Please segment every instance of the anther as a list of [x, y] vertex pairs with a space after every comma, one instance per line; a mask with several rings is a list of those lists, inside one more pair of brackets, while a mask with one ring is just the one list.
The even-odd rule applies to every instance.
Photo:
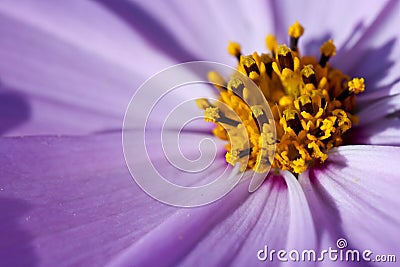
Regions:
[[199, 98], [201, 99], [196, 99], [196, 101], [195, 102], [197, 106], [201, 109], [205, 110], [209, 107], [213, 107], [210, 103], [208, 99], [204, 98]]
[[272, 76], [273, 70], [272, 66], [273, 60], [270, 56], [271, 55], [265, 54], [261, 54], [261, 61], [265, 66], [266, 72], [270, 79]]
[[267, 49], [271, 51], [273, 57], [275, 58], [276, 48], [277, 50], [278, 45], [277, 41], [274, 35], [268, 35], [265, 40]]
[[205, 109], [205, 114], [204, 112], [205, 117], [204, 120], [208, 122], [217, 122], [227, 124], [235, 127], [241, 123], [227, 117], [221, 112], [220, 111], [218, 107], [209, 107]]
[[355, 94], [357, 94], [363, 92], [365, 89], [364, 78], [353, 78], [352, 80], [347, 83], [349, 91]]
[[322, 45], [320, 49], [321, 53], [321, 57], [319, 63], [322, 67], [325, 67], [330, 58], [336, 54], [336, 48], [332, 40], [329, 40]]
[[294, 110], [288, 109], [284, 111], [284, 118], [286, 121], [288, 126], [297, 134], [302, 130], [302, 127], [299, 116], [298, 115]]
[[241, 52], [241, 48], [240, 44], [239, 44], [235, 42], [229, 42], [227, 50], [228, 50], [228, 53], [236, 57], [239, 62], [240, 60], [240, 58], [242, 54]]
[[[365, 90], [364, 79], [360, 78], [351, 79], [340, 71], [329, 66], [328, 62], [336, 53], [336, 48], [331, 39], [320, 47], [321, 58], [317, 59], [311, 56], [301, 56], [299, 50], [299, 38], [304, 34], [304, 28], [297, 22], [289, 27], [288, 32], [291, 44], [278, 46], [275, 36], [269, 35], [265, 40], [266, 46], [273, 53], [243, 55], [239, 44], [231, 42], [228, 46], [228, 52], [239, 60], [237, 70], [246, 75], [257, 85], [268, 101], [273, 116], [270, 120], [265, 109], [247, 87], [245, 81], [240, 76], [232, 75], [226, 80], [215, 72], [210, 72], [208, 76], [210, 81], [222, 87], [223, 90], [218, 87], [221, 105], [206, 99], [197, 99], [196, 104], [205, 111], [205, 120], [215, 123], [217, 127], [213, 130], [214, 135], [230, 142], [227, 147], [226, 160], [230, 165], [240, 164], [240, 172], [251, 169], [256, 172], [266, 172], [270, 167], [291, 171], [296, 175], [303, 172], [317, 160], [322, 162], [326, 160], [328, 156], [327, 152], [334, 147], [339, 146], [343, 141], [342, 135], [357, 122], [357, 117], [352, 114], [355, 103], [355, 95]], [[276, 137], [272, 131], [276, 126]], [[275, 148], [277, 153], [272, 153]]]
[[268, 119], [265, 113], [260, 105], [253, 105], [255, 106], [251, 106], [250, 108], [252, 112], [252, 116], [257, 125], [257, 126], [260, 131], [264, 128], [261, 127], [268, 123]]
[[297, 99], [300, 111], [304, 111], [308, 113], [309, 114], [313, 115], [314, 111], [311, 99], [310, 97], [306, 95], [302, 95]]
[[226, 90], [226, 82], [222, 76], [216, 72], [214, 71], [210, 71], [208, 74], [208, 80], [217, 88], [222, 90]]
[[314, 69], [312, 65], [307, 65], [305, 66], [304, 66], [301, 72], [303, 81], [306, 84], [310, 83], [317, 87], [317, 82], [315, 73]]
[[293, 71], [294, 69], [294, 63], [291, 51], [286, 45], [280, 45], [278, 48], [278, 60], [282, 70], [285, 68], [287, 68]]
[[242, 64], [245, 70], [247, 75], [249, 76], [252, 71], [253, 73], [253, 71], [259, 75], [260, 75], [260, 72], [255, 60], [254, 59], [251, 55], [249, 56], [242, 56], [241, 59], [240, 63]]
[[243, 81], [237, 78], [232, 78], [228, 83], [228, 89], [235, 93], [236, 94], [241, 97], [243, 97], [243, 92], [244, 86]]
[[299, 38], [303, 35], [304, 31], [304, 29], [300, 23], [296, 21], [293, 25], [290, 26], [288, 30], [288, 34], [290, 37], [290, 49], [295, 52], [297, 51], [298, 47], [298, 42]]
[[340, 93], [336, 98], [336, 100], [343, 101], [349, 96], [354, 94], [358, 94], [364, 91], [365, 89], [364, 78], [353, 78], [353, 79], [347, 82], [347, 88]]

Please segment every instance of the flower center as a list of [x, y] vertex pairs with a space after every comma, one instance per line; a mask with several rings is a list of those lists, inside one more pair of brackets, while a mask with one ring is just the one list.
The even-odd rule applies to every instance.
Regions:
[[[238, 59], [237, 70], [250, 78], [258, 87], [265, 97], [271, 109], [275, 123], [277, 140], [273, 140], [266, 127], [258, 127], [257, 121], [265, 116], [261, 108], [257, 106], [249, 106], [242, 100], [251, 97], [241, 80], [233, 77], [227, 83], [217, 72], [209, 72], [210, 82], [227, 85], [224, 87], [216, 86], [220, 95], [219, 102], [211, 103], [205, 99], [197, 99], [197, 105], [205, 110], [205, 120], [216, 124], [213, 134], [222, 139], [230, 141], [227, 146], [226, 161], [233, 165], [241, 162], [244, 157], [248, 155], [248, 160], [242, 170], [252, 169], [256, 172], [265, 172], [272, 163], [272, 168], [291, 171], [298, 174], [303, 172], [317, 161], [324, 162], [328, 157], [327, 151], [341, 144], [343, 135], [357, 122], [357, 117], [353, 115], [355, 104], [355, 95], [365, 90], [364, 78], [353, 78], [330, 66], [329, 59], [336, 54], [336, 48], [332, 40], [326, 42], [320, 47], [321, 55], [319, 61], [314, 56], [301, 56], [298, 46], [299, 39], [304, 32], [304, 28], [297, 22], [289, 27], [290, 43], [289, 47], [284, 44], [278, 45], [275, 36], [269, 35], [266, 39], [266, 45], [270, 53], [254, 53], [250, 55], [242, 55], [240, 44], [230, 42], [227, 51]], [[227, 105], [236, 113], [240, 120], [231, 119], [225, 114], [223, 105]], [[270, 145], [275, 145], [275, 154], [271, 163], [268, 153]], [[226, 129], [227, 125], [234, 129], [228, 136]], [[244, 130], [247, 132], [248, 140], [241, 134]]]

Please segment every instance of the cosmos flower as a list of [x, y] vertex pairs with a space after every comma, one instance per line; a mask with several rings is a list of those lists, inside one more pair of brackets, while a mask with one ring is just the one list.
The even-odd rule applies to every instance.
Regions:
[[[1, 232], [0, 254], [3, 266], [170, 266], [255, 266], [262, 263], [257, 258], [257, 252], [266, 245], [274, 250], [309, 249], [323, 250], [335, 246], [338, 238], [345, 238], [351, 248], [372, 250], [374, 254], [395, 255], [399, 250], [398, 234], [400, 198], [396, 195], [399, 184], [397, 165], [400, 159], [399, 136], [399, 90], [397, 29], [399, 6], [398, 1], [364, 2], [281, 1], [233, 2], [223, 1], [155, 2], [65, 1], [55, 4], [48, 1], [3, 1], [0, 7], [0, 44], [1, 114], [0, 192]], [[238, 41], [245, 51], [264, 51], [264, 37], [273, 32], [280, 43], [287, 41], [287, 29], [296, 19], [303, 24], [307, 33], [299, 42], [301, 53], [318, 56], [320, 44], [329, 39], [336, 41], [337, 53], [330, 61], [331, 65], [353, 77], [365, 77], [366, 89], [357, 99], [359, 124], [351, 129], [342, 146], [331, 149], [325, 162], [303, 171], [296, 177], [288, 171], [270, 175], [256, 192], [250, 194], [245, 183], [240, 184], [226, 196], [207, 206], [185, 209], [165, 205], [145, 195], [133, 181], [126, 167], [121, 147], [121, 128], [124, 112], [129, 99], [139, 85], [152, 74], [170, 65], [190, 60], [210, 60], [235, 66], [237, 62], [226, 53], [226, 46], [230, 40]], [[212, 132], [201, 128], [183, 132], [182, 145], [190, 152], [193, 142]], [[226, 164], [225, 158], [218, 158], [205, 175], [216, 173]], [[160, 168], [171, 175], [175, 174], [173, 167], [156, 154]], [[341, 267], [351, 263], [337, 262]], [[271, 266], [280, 262], [267, 262]]]

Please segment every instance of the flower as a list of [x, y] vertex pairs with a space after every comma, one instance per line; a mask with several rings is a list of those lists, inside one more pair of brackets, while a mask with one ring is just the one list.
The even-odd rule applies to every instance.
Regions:
[[[0, 11], [1, 48], [0, 75], [2, 83], [1, 102], [1, 130], [7, 137], [1, 138], [0, 170], [0, 195], [2, 243], [0, 253], [4, 266], [66, 266], [77, 265], [144, 266], [197, 265], [232, 266], [257, 265], [257, 252], [267, 246], [273, 249], [324, 249], [335, 246], [338, 238], [346, 238], [351, 248], [369, 249], [376, 254], [398, 254], [399, 199], [396, 194], [399, 184], [396, 165], [400, 158], [398, 113], [399, 107], [397, 60], [400, 51], [396, 43], [399, 7], [396, 1], [366, 3], [362, 1], [325, 3], [317, 2], [232, 2], [148, 3], [100, 1], [96, 2], [66, 1], [59, 3], [27, 2], [3, 2]], [[145, 195], [133, 182], [125, 166], [120, 144], [120, 129], [124, 110], [134, 89], [153, 73], [174, 63], [198, 59], [229, 63], [232, 67], [236, 63], [223, 53], [228, 40], [239, 40], [244, 48], [263, 52], [262, 44], [266, 33], [277, 33], [277, 40], [285, 40], [286, 29], [296, 18], [306, 27], [307, 36], [299, 44], [305, 54], [318, 54], [319, 45], [326, 39], [334, 38], [338, 52], [331, 64], [354, 77], [365, 77], [367, 88], [358, 101], [360, 123], [352, 132], [347, 144], [332, 150], [324, 164], [307, 170], [296, 178], [289, 172], [269, 177], [255, 193], [249, 194], [245, 185], [241, 184], [225, 197], [209, 206], [189, 209], [179, 209], [162, 204]], [[184, 147], [190, 148], [194, 138], [204, 136], [203, 131], [185, 133]], [[173, 174], [172, 168], [159, 158], [161, 168]], [[209, 172], [218, 171], [218, 164]]]

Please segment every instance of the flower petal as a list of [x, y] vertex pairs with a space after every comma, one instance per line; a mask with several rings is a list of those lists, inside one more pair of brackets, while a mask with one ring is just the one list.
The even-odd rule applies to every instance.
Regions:
[[0, 31], [3, 37], [0, 42], [0, 52], [2, 59], [0, 63], [0, 77], [3, 89], [19, 95], [29, 107], [29, 120], [24, 124], [6, 131], [7, 135], [60, 133], [69, 134], [79, 134], [121, 127], [124, 112], [131, 95], [148, 76], [173, 62], [153, 49], [149, 48], [143, 38], [104, 8], [90, 2], [70, 1], [57, 5], [46, 2], [23, 1], [18, 3], [4, 3], [0, 8]]
[[[268, 261], [268, 265], [275, 266], [280, 264], [275, 257], [273, 261], [263, 250], [269, 250], [309, 248], [315, 246], [312, 219], [306, 200], [299, 184], [292, 174], [284, 173], [285, 180], [278, 176], [270, 175], [264, 184], [255, 192], [248, 195], [246, 183], [242, 183], [224, 198], [208, 206], [196, 209], [183, 210], [176, 214], [136, 243], [117, 259], [111, 262], [110, 266], [150, 265], [167, 266], [173, 265], [186, 266], [219, 266], [223, 265], [236, 266], [252, 265], [264, 264], [258, 257]], [[159, 257], [163, 257], [163, 262], [159, 262]], [[293, 235], [288, 238], [287, 231]], [[152, 251], [144, 255], [143, 251]], [[155, 253], [158, 257], [154, 257]]]
[[[267, 33], [272, 33], [272, 25], [269, 20], [271, 11], [265, 1], [257, 1], [249, 5], [248, 3], [227, 1], [196, 1], [192, 2], [170, 1], [167, 3], [157, 3], [149, 1], [138, 1], [137, 6], [154, 18], [155, 22], [167, 29], [174, 29], [169, 32], [171, 36], [166, 40], [173, 39], [184, 47], [179, 47], [182, 52], [191, 51], [194, 53], [194, 57], [185, 59], [190, 60], [196, 59], [227, 63], [232, 66], [236, 63], [236, 59], [228, 54], [226, 50], [229, 41], [234, 41], [239, 42], [246, 53], [250, 53], [260, 48], [264, 50], [264, 38]], [[154, 35], [153, 39], [163, 43], [162, 36]], [[143, 23], [138, 21], [139, 25]], [[168, 41], [166, 45], [170, 45]]]
[[342, 66], [343, 70], [353, 76], [358, 76], [365, 77], [368, 88], [367, 92], [375, 90], [384, 85], [387, 85], [399, 81], [400, 77], [397, 71], [399, 63], [397, 59], [400, 55], [400, 48], [397, 42], [399, 35], [395, 25], [400, 25], [399, 16], [397, 15], [400, 11], [400, 2], [393, 0], [389, 1], [379, 3], [383, 8], [374, 7], [374, 8], [367, 7], [372, 10], [379, 10], [378, 15], [370, 25], [365, 24], [365, 30], [358, 40], [350, 47], [338, 55], [337, 62], [343, 62]]
[[367, 85], [367, 93], [394, 82], [400, 78], [397, 71], [397, 59], [400, 55], [400, 48], [396, 43], [399, 36], [395, 26], [399, 24], [398, 14], [400, 7], [399, 1], [389, 0], [366, 4], [363, 0], [347, 2], [343, 0], [334, 2], [318, 1], [299, 1], [295, 2], [289, 1], [278, 1], [275, 5], [275, 18], [276, 32], [281, 42], [288, 40], [286, 28], [298, 19], [305, 27], [306, 33], [300, 42], [301, 51], [306, 54], [320, 55], [319, 48], [327, 39], [332, 38], [337, 46], [337, 55], [330, 61], [335, 67], [352, 76], [365, 78]]
[[[400, 94], [390, 96], [382, 97], [382, 95], [378, 98], [374, 100], [363, 99], [359, 106], [360, 111], [357, 115], [359, 119], [359, 124], [355, 125], [354, 126], [346, 137], [346, 142], [349, 144], [364, 144], [387, 145], [398, 145], [400, 142], [399, 113], [400, 107], [399, 103], [400, 98]], [[398, 84], [391, 89], [398, 89], [400, 84]]]
[[285, 171], [283, 174], [285, 178], [286, 183], [288, 186], [289, 199], [290, 215], [290, 224], [288, 234], [287, 251], [294, 249], [301, 250], [315, 248], [316, 244], [316, 236], [314, 224], [311, 214], [310, 209], [303, 191], [299, 183], [292, 173]]
[[280, 1], [276, 2], [276, 32], [281, 42], [287, 40], [287, 28], [297, 20], [303, 24], [307, 32], [301, 42], [302, 51], [309, 54], [319, 55], [319, 47], [326, 39], [333, 38], [338, 48], [338, 52], [350, 44], [358, 39], [380, 13], [387, 2], [383, 1], [374, 4], [374, 9], [366, 5], [361, 0], [349, 2], [343, 0], [332, 2], [307, 0], [309, 1], [299, 1], [295, 2], [289, 1]]
[[[121, 68], [140, 75], [146, 78], [156, 72], [171, 65], [174, 61], [168, 58], [163, 52], [156, 49], [156, 44], [149, 44], [140, 31], [136, 28], [126, 22], [121, 14], [117, 14], [95, 1], [84, 2], [80, 1], [70, 1], [56, 4], [46, 1], [39, 2], [31, 0], [22, 0], [17, 3], [11, 0], [5, 0], [0, 8], [0, 11], [4, 16], [14, 20], [20, 24], [26, 25], [46, 36], [64, 43], [69, 46], [69, 53], [75, 52], [73, 49], [93, 55], [102, 59], [110, 65]], [[74, 59], [81, 60], [78, 53]], [[121, 4], [114, 2], [112, 3], [117, 7]], [[137, 16], [134, 12], [131, 16]], [[148, 29], [154, 32], [155, 29]], [[43, 52], [49, 52], [44, 49]]]
[[[0, 154], [0, 167], [2, 171], [0, 182], [0, 210], [2, 217], [0, 224], [2, 239], [0, 246], [0, 253], [3, 265], [10, 266], [34, 265], [39, 262], [41, 266], [102, 265], [165, 220], [179, 209], [162, 204], [148, 196], [134, 183], [126, 167], [122, 151], [120, 133], [84, 137], [43, 137], [1, 138], [0, 143], [3, 153]], [[221, 167], [217, 165], [214, 171]]]
[[[284, 220], [287, 215], [287, 191], [282, 178], [271, 178], [253, 194], [249, 195], [246, 183], [242, 183], [225, 197], [210, 205], [198, 208], [181, 210], [147, 235], [136, 243], [117, 259], [109, 264], [112, 266], [148, 266], [152, 265], [163, 266], [169, 266], [179, 264], [183, 266], [191, 266], [196, 263], [196, 265], [217, 266], [224, 265], [243, 266], [243, 263], [257, 263], [257, 251], [264, 249], [264, 245], [270, 245], [274, 248], [284, 248], [286, 237], [285, 231], [276, 231], [277, 227], [281, 229], [288, 228]], [[143, 253], [143, 251], [151, 251], [151, 253]], [[154, 257], [155, 253], [159, 257]]]
[[385, 118], [369, 124], [362, 127], [357, 127], [353, 129], [349, 136], [347, 136], [346, 142], [353, 144], [366, 144], [379, 145], [400, 146], [400, 122], [399, 118]]
[[334, 248], [337, 238], [346, 238], [350, 248], [357, 248], [361, 250], [369, 249], [375, 254], [396, 254], [399, 250], [399, 244], [397, 238], [399, 231], [400, 215], [396, 212], [400, 207], [400, 203], [397, 192], [400, 180], [397, 174], [397, 164], [400, 159], [400, 148], [376, 146], [340, 146], [336, 151], [331, 153], [327, 162], [319, 168], [314, 168], [299, 177], [312, 210], [314, 219], [321, 245], [325, 250], [328, 245]]

